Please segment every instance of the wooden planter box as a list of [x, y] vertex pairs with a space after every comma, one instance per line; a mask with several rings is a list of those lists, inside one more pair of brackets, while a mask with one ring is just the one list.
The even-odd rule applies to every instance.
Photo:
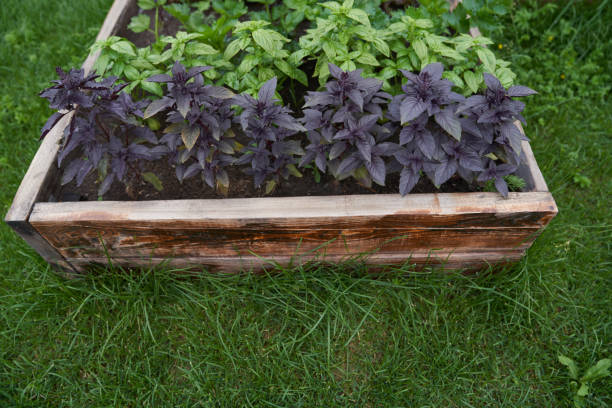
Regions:
[[[39, 202], [57, 178], [56, 157], [60, 140], [67, 121], [65, 117], [44, 139], [25, 176], [5, 220], [47, 261], [65, 270], [80, 272], [90, 263], [107, 264], [110, 256], [112, 263], [127, 266], [151, 266], [162, 262], [177, 267], [198, 266], [221, 271], [258, 270], [275, 265], [294, 265], [313, 260], [336, 262], [361, 256], [363, 262], [376, 265], [401, 264], [408, 261], [417, 265], [437, 263], [449, 268], [476, 268], [488, 265], [517, 261], [531, 245], [535, 238], [557, 213], [557, 207], [538, 168], [528, 142], [523, 145], [527, 159], [519, 173], [528, 183], [527, 192], [511, 193], [506, 200], [499, 193], [469, 193], [415, 194], [402, 197], [398, 194], [307, 197], [105, 202]], [[97, 39], [105, 39], [124, 25], [136, 1], [116, 0], [109, 12]], [[97, 57], [91, 54], [83, 66], [88, 71]]]

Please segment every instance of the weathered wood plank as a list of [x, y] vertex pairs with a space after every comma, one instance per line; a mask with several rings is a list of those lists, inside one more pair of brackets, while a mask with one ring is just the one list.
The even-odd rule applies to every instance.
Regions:
[[391, 229], [303, 230], [288, 229], [272, 231], [268, 230], [248, 231], [237, 229], [206, 229], [174, 230], [153, 227], [148, 231], [144, 229], [132, 229], [124, 227], [93, 226], [89, 228], [34, 225], [36, 229], [67, 258], [91, 256], [102, 256], [106, 253], [118, 257], [152, 256], [157, 257], [177, 257], [211, 255], [222, 256], [245, 255], [252, 253], [262, 256], [287, 255], [299, 255], [313, 251], [329, 254], [356, 254], [378, 250], [389, 252], [409, 252], [413, 250], [444, 249], [496, 249], [503, 248], [526, 249], [538, 232], [540, 228], [472, 229]]
[[68, 261], [66, 261], [63, 256], [28, 223], [24, 221], [7, 221], [8, 225], [20, 235], [24, 240], [29, 245], [47, 262], [56, 268], [62, 271], [68, 275], [74, 274], [75, 271]]
[[523, 250], [529, 247], [536, 235], [556, 213], [556, 207], [549, 193], [511, 193], [507, 200], [496, 193], [446, 194], [351, 196], [159, 201], [139, 202], [121, 202], [37, 203], [31, 218], [31, 224], [67, 258], [102, 257], [106, 254], [116, 258], [230, 256], [255, 254], [262, 256], [302, 255], [313, 251], [330, 255], [351, 255], [379, 250], [388, 253], [407, 253], [435, 248], [446, 250]]
[[[416, 269], [421, 269], [426, 265], [440, 265], [447, 269], [476, 269], [486, 267], [490, 265], [499, 265], [518, 261], [523, 254], [522, 250], [501, 250], [497, 251], [448, 252], [440, 251], [414, 252], [410, 254], [386, 253], [380, 252], [358, 256], [334, 255], [275, 256], [270, 258], [249, 255], [245, 256], [222, 257], [208, 256], [172, 258], [111, 258], [112, 265], [128, 268], [151, 268], [161, 266], [168, 268], [182, 268], [198, 271], [205, 270], [209, 272], [232, 273], [244, 271], [260, 272], [273, 269], [277, 266], [286, 267], [291, 267], [312, 262], [326, 264], [333, 264], [341, 262], [353, 262], [368, 265], [370, 271], [374, 267], [396, 266], [405, 264], [414, 265]], [[91, 258], [69, 258], [69, 260], [79, 271], [85, 272], [90, 265], [106, 265], [110, 260], [106, 257]]]
[[[529, 142], [523, 140], [522, 144], [522, 148], [525, 155], [525, 162], [517, 170], [517, 175], [525, 180], [527, 184], [527, 190], [535, 192], [549, 192], [548, 188], [540, 169], [539, 168]], [[525, 134], [521, 125], [518, 121], [516, 123], [522, 133]]]
[[263, 220], [282, 226], [300, 226], [317, 228], [317, 224], [349, 226], [359, 224], [360, 220], [372, 219], [378, 222], [389, 221], [393, 223], [400, 221], [414, 225], [437, 225], [435, 220], [465, 216], [466, 226], [489, 225], [477, 222], [479, 217], [491, 220], [519, 217], [521, 225], [543, 225], [539, 218], [526, 222], [520, 215], [536, 213], [538, 217], [557, 213], [556, 205], [549, 192], [533, 193], [510, 193], [507, 200], [497, 193], [463, 193], [413, 194], [402, 197], [398, 194], [330, 196], [318, 197], [283, 197], [187, 200], [170, 200], [115, 202], [110, 201], [100, 202], [37, 203], [32, 214], [31, 221], [37, 223], [49, 222], [108, 221], [120, 225], [128, 221], [158, 222], [165, 221], [199, 221], [204, 226], [244, 227], [254, 223], [258, 228]]

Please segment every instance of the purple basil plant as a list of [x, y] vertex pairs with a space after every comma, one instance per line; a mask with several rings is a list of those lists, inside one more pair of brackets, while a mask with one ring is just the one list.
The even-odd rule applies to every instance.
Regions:
[[92, 74], [85, 75], [83, 70], [72, 69], [67, 73], [57, 67], [59, 79], [54, 81], [55, 85], [41, 92], [41, 96], [50, 101], [50, 107], [59, 111], [51, 116], [41, 131], [41, 138], [45, 137], [53, 126], [65, 115], [73, 113], [64, 132], [58, 156], [58, 167], [67, 160], [61, 180], [62, 186], [75, 179], [78, 186], [82, 184], [85, 178], [92, 170], [97, 169], [101, 180], [98, 190], [98, 195], [103, 197], [115, 180], [125, 182], [129, 170], [133, 169], [135, 174], [141, 174], [138, 167], [143, 160], [156, 160], [164, 155], [166, 149], [158, 144], [157, 136], [148, 128], [142, 125], [143, 109], [149, 101], [133, 101], [130, 95], [120, 92], [125, 85], [115, 85], [117, 77], [110, 77], [97, 82], [98, 75]]
[[333, 79], [325, 85], [326, 91], [308, 93], [305, 98], [303, 122], [305, 126], [310, 143], [306, 148], [306, 152], [299, 165], [306, 166], [313, 162], [322, 173], [329, 171], [336, 177], [340, 179], [353, 176], [365, 185], [370, 185], [372, 181], [384, 186], [387, 172], [385, 158], [391, 156], [397, 149], [397, 144], [386, 141], [393, 133], [390, 127], [379, 123], [383, 118], [383, 111], [387, 102], [391, 99], [390, 95], [380, 91], [383, 83], [375, 78], [362, 78], [362, 70], [345, 72], [330, 62], [329, 67]]
[[160, 141], [168, 148], [170, 163], [175, 166], [175, 173], [179, 182], [200, 173], [203, 180], [208, 186], [224, 192], [228, 190], [230, 182], [227, 169], [235, 160], [233, 156], [237, 147], [232, 129], [233, 113], [231, 108], [233, 93], [225, 88], [204, 84], [202, 73], [212, 67], [194, 67], [187, 71], [184, 66], [177, 62], [172, 69], [172, 76], [165, 74], [155, 75], [147, 80], [167, 84], [166, 96], [151, 103], [145, 111], [145, 117], [149, 117], [163, 111], [167, 112], [166, 120], [168, 124]]
[[266, 181], [266, 192], [271, 192], [278, 184], [282, 178], [287, 179], [290, 174], [301, 178], [301, 174], [296, 168], [297, 156], [305, 154], [298, 140], [288, 139], [298, 133], [306, 130], [291, 114], [291, 110], [279, 104], [279, 100], [275, 98], [277, 79], [273, 78], [262, 85], [258, 93], [257, 99], [245, 93], [237, 96], [233, 99], [233, 103], [240, 107], [242, 111], [235, 121], [240, 124], [243, 135], [246, 139], [246, 145], [242, 151], [243, 155], [237, 160], [236, 165], [249, 165], [244, 171], [253, 177], [255, 186], [259, 187]]

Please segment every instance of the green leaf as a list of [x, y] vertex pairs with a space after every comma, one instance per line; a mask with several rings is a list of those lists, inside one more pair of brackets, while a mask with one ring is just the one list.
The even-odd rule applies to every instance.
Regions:
[[385, 80], [388, 79], [395, 77], [397, 73], [397, 70], [394, 68], [390, 67], [386, 67], [381, 71], [379, 75], [379, 79]]
[[174, 3], [164, 7], [166, 11], [178, 20], [185, 24], [188, 20], [191, 14], [191, 9], [188, 4]]
[[156, 65], [161, 64], [171, 59], [172, 57], [172, 50], [168, 50], [164, 51], [161, 55], [157, 54], [152, 54], [147, 57], [147, 58], [151, 63]]
[[596, 363], [596, 365], [589, 368], [581, 379], [581, 382], [592, 382], [610, 375], [609, 369], [612, 364], [612, 359], [602, 359]]
[[464, 83], [460, 76], [455, 73], [456, 72], [450, 71], [444, 71], [443, 74], [443, 78], [445, 78], [453, 82], [455, 86], [459, 88], [463, 88], [464, 84]]
[[130, 94], [135, 87], [141, 83], [142, 82], [138, 80], [130, 83], [124, 88], [123, 87], [122, 92], [124, 92], [128, 94]]
[[376, 31], [375, 36], [371, 42], [378, 51], [384, 55], [384, 56], [389, 57], [390, 53], [390, 50], [388, 45], [385, 40], [378, 36], [376, 34], [380, 33]]
[[331, 12], [339, 12], [341, 7], [342, 6], [338, 3], [334, 1], [329, 2], [323, 3], [320, 5], [322, 6], [331, 10], [333, 11]]
[[486, 48], [480, 48], [475, 51], [482, 62], [485, 71], [495, 75], [496, 58], [492, 51]]
[[243, 59], [240, 64], [238, 68], [238, 71], [243, 73], [247, 73], [249, 72], [258, 65], [261, 61], [260, 57], [254, 54], [247, 54]]
[[163, 185], [161, 181], [154, 173], [150, 172], [146, 172], [142, 174], [144, 180], [148, 182], [153, 185], [154, 188], [158, 191], [162, 191], [163, 189]]
[[108, 54], [102, 53], [96, 61], [93, 68], [96, 73], [100, 75], [103, 75], [106, 71], [110, 63], [110, 57]]
[[120, 61], [116, 61], [113, 63], [113, 67], [111, 69], [110, 73], [115, 76], [120, 77], [122, 76], [125, 66], [125, 63], [124, 63]]
[[244, 50], [250, 43], [250, 38], [239, 38], [229, 43], [225, 50], [224, 55], [224, 59], [229, 60], [242, 50]]
[[294, 164], [289, 164], [287, 167], [288, 170], [290, 174], [296, 177], [301, 178], [303, 177], [302, 173], [298, 170]]
[[276, 76], [276, 73], [271, 68], [263, 67], [264, 68], [260, 68], [257, 77], [259, 81], [264, 82], [269, 80]]
[[114, 43], [110, 47], [111, 49], [121, 54], [132, 56], [136, 56], [136, 53], [133, 44], [126, 40], [125, 40]]
[[274, 31], [266, 29], [258, 29], [253, 32], [252, 36], [254, 40], [259, 46], [272, 55], [276, 55], [283, 47], [282, 41], [287, 39]]
[[416, 27], [424, 29], [429, 29], [434, 27], [434, 23], [431, 20], [427, 19], [417, 19], [413, 21], [413, 25]]
[[146, 81], [142, 81], [140, 84], [141, 88], [147, 92], [154, 94], [158, 96], [163, 96], [163, 90], [160, 84], [158, 83]]
[[508, 68], [498, 68], [495, 72], [496, 77], [497, 77], [505, 88], [508, 88], [513, 85], [516, 74], [513, 72]]
[[338, 48], [336, 47], [337, 43], [334, 41], [327, 41], [325, 40], [321, 42], [321, 46], [327, 58], [331, 60], [335, 59], [337, 54], [338, 54]]
[[578, 379], [578, 370], [577, 366], [573, 360], [563, 355], [559, 355], [558, 358], [559, 362], [565, 366], [568, 367], [569, 372], [572, 379]]
[[270, 22], [265, 21], [261, 20], [249, 20], [242, 22], [236, 23], [236, 24], [233, 30], [234, 33], [238, 33], [246, 31], [254, 31], [264, 27], [270, 25]]
[[278, 59], [274, 61], [275, 66], [282, 72], [291, 78], [297, 80], [305, 86], [308, 86], [308, 79], [306, 74], [302, 71], [296, 67], [283, 60]]
[[275, 189], [276, 185], [276, 181], [272, 180], [270, 180], [266, 182], [265, 189], [265, 194], [267, 195], [271, 193]]
[[297, 66], [301, 65], [303, 58], [305, 58], [309, 54], [308, 50], [302, 49], [300, 49], [290, 54], [288, 62], [296, 66]]
[[135, 68], [142, 71], [145, 70], [154, 70], [155, 66], [151, 64], [148, 60], [142, 57], [138, 57], [136, 58], [131, 60], [131, 65]]
[[423, 41], [421, 40], [414, 40], [411, 45], [419, 59], [423, 62], [426, 61], [428, 55], [428, 51], [427, 47]]
[[129, 65], [124, 68], [124, 74], [127, 79], [131, 81], [135, 81], [135, 80], [139, 79], [140, 75], [139, 71], [137, 69], [130, 65]]
[[150, 10], [155, 8], [156, 7], [156, 3], [155, 0], [138, 0], [138, 7], [144, 10]]
[[580, 397], [584, 397], [588, 395], [589, 391], [589, 388], [587, 384], [583, 383], [582, 383], [579, 389], [577, 390], [576, 395]]
[[465, 82], [470, 90], [474, 93], [478, 92], [479, 87], [483, 80], [483, 76], [473, 72], [474, 71], [467, 70], [469, 71], [465, 71], [463, 75]]
[[343, 62], [340, 66], [340, 68], [344, 71], [352, 71], [357, 69], [357, 68], [354, 62], [350, 60]]
[[370, 26], [370, 22], [367, 14], [364, 10], [358, 9], [352, 9], [348, 12], [347, 16], [352, 19], [359, 22], [360, 23], [367, 26]]
[[133, 16], [131, 20], [127, 27], [132, 31], [136, 33], [140, 33], [145, 31], [149, 29], [150, 25], [150, 17], [145, 14], [139, 14], [141, 15]]
[[213, 55], [219, 53], [216, 49], [209, 45], [204, 43], [198, 42], [191, 42], [187, 44], [186, 43], [185, 52], [188, 55]]
[[374, 55], [367, 53], [363, 53], [357, 58], [357, 62], [367, 65], [374, 66], [379, 66], [380, 64]]

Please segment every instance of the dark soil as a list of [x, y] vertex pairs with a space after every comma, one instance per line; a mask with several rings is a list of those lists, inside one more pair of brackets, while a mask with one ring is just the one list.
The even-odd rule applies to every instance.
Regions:
[[[398, 192], [399, 174], [392, 174], [388, 176], [385, 187], [373, 184], [371, 188], [364, 187], [351, 178], [339, 182], [329, 175], [322, 174], [319, 184], [315, 180], [311, 169], [306, 169], [302, 178], [291, 177], [287, 180], [283, 180], [271, 194], [265, 196], [263, 188], [255, 189], [252, 178], [243, 173], [239, 168], [229, 168], [230, 188], [227, 197], [210, 188], [199, 176], [194, 176], [180, 184], [175, 176], [174, 169], [163, 159], [157, 162], [142, 162], [142, 172], [154, 172], [163, 183], [163, 191], [158, 191], [149, 183], [138, 176], [139, 172], [131, 170], [127, 185], [116, 181], [104, 196], [105, 200], [114, 201], [141, 200], [186, 199], [272, 197], [341, 195], [354, 194], [393, 194]], [[81, 186], [77, 188], [75, 180], [64, 186], [57, 186], [52, 192], [49, 201], [94, 201], [98, 199], [97, 194], [98, 185], [96, 172], [91, 172]], [[454, 177], [443, 185], [439, 190], [424, 176], [410, 193], [463, 192], [479, 191], [478, 186], [472, 186], [459, 177]]]
[[[130, 171], [125, 184], [115, 181], [109, 191], [104, 195], [104, 199], [110, 201], [180, 199], [229, 198], [308, 196], [364, 194], [393, 194], [398, 192], [399, 173], [388, 175], [385, 187], [374, 184], [369, 188], [361, 185], [351, 178], [339, 182], [329, 175], [322, 174], [318, 184], [311, 169], [303, 170], [304, 176], [300, 178], [292, 177], [288, 180], [283, 180], [271, 194], [266, 195], [263, 188], [255, 188], [252, 178], [234, 166], [228, 169], [230, 180], [230, 188], [227, 196], [220, 194], [206, 184], [199, 176], [195, 176], [179, 184], [173, 168], [165, 159], [154, 162], [142, 162]], [[49, 201], [98, 201], [98, 187], [97, 172], [92, 172], [86, 178], [81, 186], [77, 188], [75, 180], [64, 186], [56, 185], [51, 191], [49, 196], [45, 198]], [[423, 177], [410, 193], [463, 192], [472, 192], [481, 190], [479, 186], [472, 185], [455, 175], [438, 190], [427, 177]], [[160, 35], [175, 35], [180, 29], [182, 23], [160, 8]], [[294, 80], [294, 95], [290, 93], [287, 87], [281, 91], [281, 95], [294, 110], [303, 104], [303, 96], [308, 89]], [[134, 33], [126, 27], [117, 34], [132, 41], [139, 48], [154, 42], [154, 36], [152, 32]], [[163, 186], [162, 191], [158, 191], [148, 182], [142, 179], [141, 173], [151, 172], [157, 175]], [[317, 79], [311, 75], [314, 70], [314, 62], [308, 60], [301, 68], [310, 76], [309, 90], [318, 88]], [[262, 8], [261, 4], [249, 3], [249, 8]], [[142, 12], [150, 16], [154, 21], [154, 10]], [[306, 27], [299, 27], [303, 32]], [[70, 156], [65, 162], [69, 162]]]

